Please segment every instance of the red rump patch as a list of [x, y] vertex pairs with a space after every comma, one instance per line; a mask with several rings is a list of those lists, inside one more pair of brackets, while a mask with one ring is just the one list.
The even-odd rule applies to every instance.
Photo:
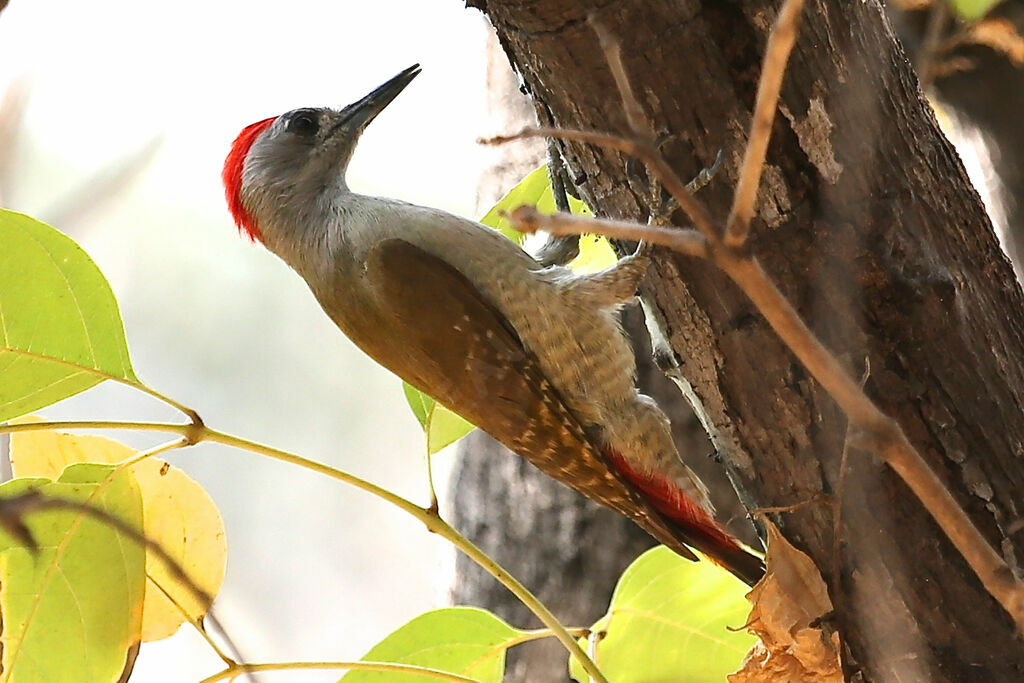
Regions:
[[613, 467], [623, 478], [635, 487], [652, 506], [664, 517], [684, 529], [691, 539], [689, 543], [715, 560], [719, 555], [714, 549], [741, 550], [736, 542], [711, 516], [700, 504], [690, 498], [677, 486], [666, 478], [658, 475], [646, 475], [636, 472], [621, 454], [609, 449], [604, 452]]
[[254, 241], [261, 240], [259, 229], [250, 213], [244, 207], [241, 196], [242, 175], [245, 160], [252, 146], [259, 135], [272, 124], [277, 117], [271, 117], [249, 125], [242, 130], [234, 141], [224, 163], [222, 174], [222, 179], [225, 189], [225, 194], [229, 209], [240, 231]]

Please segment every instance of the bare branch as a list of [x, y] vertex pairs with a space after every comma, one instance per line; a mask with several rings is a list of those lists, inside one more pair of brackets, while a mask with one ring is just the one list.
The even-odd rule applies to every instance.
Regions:
[[987, 589], [1013, 617], [1020, 631], [1024, 633], [1024, 588], [910, 442], [897, 422], [882, 413], [811, 331], [782, 293], [778, 290], [755, 258], [742, 256], [731, 250], [724, 250], [715, 255], [715, 261], [754, 303], [775, 331], [818, 382], [822, 384], [847, 415], [866, 447], [878, 453], [908, 485], [967, 561]]
[[587, 20], [597, 36], [620, 94], [629, 127], [633, 135], [645, 139], [653, 137], [653, 132], [635, 95], [621, 59], [621, 44], [612, 35], [605, 25], [598, 21], [593, 14]]
[[533, 207], [523, 205], [507, 214], [507, 218], [516, 230], [527, 233], [542, 231], [561, 236], [598, 233], [611, 238], [645, 242], [667, 247], [684, 254], [702, 258], [707, 258], [707, 241], [702, 234], [692, 229], [668, 228], [656, 226], [647, 226], [630, 222], [591, 218], [566, 214], [543, 215]]
[[528, 137], [547, 137], [591, 144], [596, 146], [615, 150], [634, 157], [645, 162], [665, 188], [675, 199], [697, 229], [712, 243], [718, 241], [716, 229], [708, 211], [701, 202], [688, 192], [685, 183], [681, 182], [668, 164], [652, 145], [648, 143], [624, 138], [613, 134], [591, 131], [537, 127], [527, 127], [514, 134], [483, 139], [478, 140], [481, 144], [492, 145], [503, 144]]
[[759, 518], [766, 519], [765, 515], [772, 514], [789, 514], [816, 505], [832, 504], [830, 497], [824, 494], [820, 494], [793, 504], [787, 505], [760, 507], [750, 511], [750, 515]]
[[775, 116], [781, 86], [789, 56], [796, 39], [798, 21], [804, 0], [787, 0], [780, 10], [769, 38], [763, 63], [748, 140], [724, 235], [724, 243], [730, 247], [738, 247], [744, 244], [747, 238], [768, 145]]

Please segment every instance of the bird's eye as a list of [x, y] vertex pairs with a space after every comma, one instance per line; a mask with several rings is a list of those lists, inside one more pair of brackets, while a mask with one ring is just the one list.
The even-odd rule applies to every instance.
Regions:
[[313, 112], [301, 111], [293, 115], [288, 121], [286, 127], [287, 131], [303, 137], [312, 137], [317, 133], [319, 126], [318, 118]]

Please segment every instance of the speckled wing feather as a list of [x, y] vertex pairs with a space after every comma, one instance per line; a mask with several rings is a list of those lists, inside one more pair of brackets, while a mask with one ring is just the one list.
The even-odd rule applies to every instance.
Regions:
[[[392, 335], [394, 343], [385, 348], [375, 345], [377, 361], [481, 428], [545, 473], [590, 498], [628, 516], [658, 540], [686, 558], [698, 559], [682, 542], [682, 530], [664, 519], [609, 467], [538, 365], [503, 315], [486, 301], [468, 279], [446, 262], [403, 240], [391, 239], [376, 246], [366, 260], [366, 276], [372, 289], [388, 302], [388, 317], [380, 333]], [[443, 336], [449, 341], [438, 352], [435, 337]]]

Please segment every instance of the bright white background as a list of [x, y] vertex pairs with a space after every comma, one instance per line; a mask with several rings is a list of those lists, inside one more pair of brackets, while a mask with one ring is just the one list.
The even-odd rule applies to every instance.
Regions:
[[[404, 403], [398, 381], [362, 356], [326, 319], [301, 281], [275, 257], [239, 238], [224, 206], [218, 173], [229, 144], [242, 125], [298, 106], [344, 106], [415, 61], [425, 71], [369, 129], [349, 171], [350, 186], [472, 216], [477, 177], [488, 156], [474, 141], [490, 132], [484, 116], [486, 22], [457, 0], [138, 2], [123, 0], [14, 0], [0, 15], [0, 92], [16, 81], [27, 87], [27, 107], [13, 146], [0, 152], [11, 163], [1, 199], [4, 206], [55, 222], [84, 246], [109, 279], [120, 303], [135, 369], [144, 381], [198, 410], [210, 425], [346, 469], [422, 502], [425, 498], [422, 434]], [[250, 454], [204, 444], [168, 456], [209, 490], [226, 520], [229, 549], [228, 575], [215, 610], [249, 661], [357, 658], [384, 634], [422, 611], [444, 604], [450, 549], [399, 512], [353, 489]], [[144, 645], [132, 681], [194, 681], [221, 668], [219, 661], [187, 626], [169, 641]], [[165, 408], [124, 389], [102, 387], [44, 412], [48, 417], [174, 419]], [[113, 196], [96, 196], [97, 173], [139, 153], [157, 137], [161, 142], [142, 172]], [[264, 676], [260, 680], [337, 680], [338, 673]], [[140, 447], [162, 439], [119, 434], [118, 438]], [[69, 214], [61, 209], [75, 193], [85, 201]]]

